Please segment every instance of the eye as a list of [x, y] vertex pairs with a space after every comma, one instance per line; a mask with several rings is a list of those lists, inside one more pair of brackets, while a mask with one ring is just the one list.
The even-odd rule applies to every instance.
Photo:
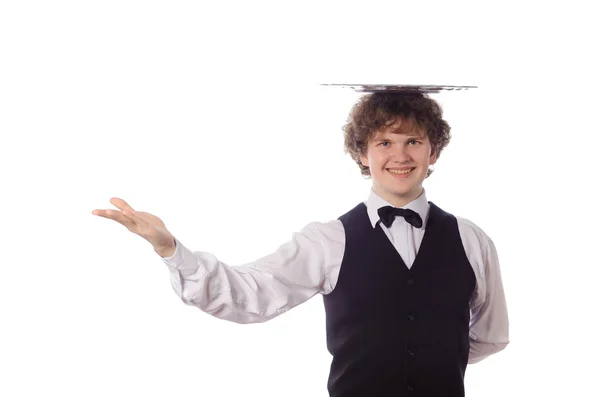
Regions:
[[391, 143], [388, 141], [384, 141], [378, 144], [381, 146], [386, 146], [384, 145]]
[[414, 140], [410, 140], [409, 143], [411, 142], [420, 143], [420, 141]]

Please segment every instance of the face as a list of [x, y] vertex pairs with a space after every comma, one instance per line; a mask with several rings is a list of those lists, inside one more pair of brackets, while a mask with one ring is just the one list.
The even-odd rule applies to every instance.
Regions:
[[369, 167], [373, 183], [373, 190], [380, 196], [395, 206], [402, 207], [420, 196], [423, 192], [422, 183], [426, 176], [429, 166], [435, 164], [437, 156], [433, 152], [429, 140], [424, 132], [415, 129], [404, 131], [399, 122], [386, 128], [373, 136], [368, 143], [366, 155], [360, 157], [362, 164]]

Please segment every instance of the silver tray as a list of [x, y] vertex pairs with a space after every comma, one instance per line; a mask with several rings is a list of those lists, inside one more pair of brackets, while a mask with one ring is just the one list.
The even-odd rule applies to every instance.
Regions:
[[350, 88], [357, 92], [373, 93], [377, 92], [404, 93], [416, 92], [423, 93], [438, 93], [441, 91], [457, 91], [466, 90], [478, 87], [476, 86], [460, 86], [438, 85], [422, 85], [400, 84], [320, 84], [324, 86], [332, 86]]

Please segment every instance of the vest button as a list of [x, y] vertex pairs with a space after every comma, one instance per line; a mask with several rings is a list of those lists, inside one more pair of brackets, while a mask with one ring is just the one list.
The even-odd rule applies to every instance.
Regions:
[[405, 282], [409, 285], [413, 285], [414, 284], [414, 280], [411, 278], [410, 278]]
[[413, 386], [409, 384], [408, 386], [407, 384], [407, 389], [409, 392], [413, 392], [414, 391], [414, 387]]
[[415, 354], [415, 353], [412, 349], [408, 349], [408, 353], [410, 356], [414, 356]]
[[412, 321], [416, 318], [415, 317], [411, 312], [409, 315], [408, 313], [408, 318], [411, 322]]

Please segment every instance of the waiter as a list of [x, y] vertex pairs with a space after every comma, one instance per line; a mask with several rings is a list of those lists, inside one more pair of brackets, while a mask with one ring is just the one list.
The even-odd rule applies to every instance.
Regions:
[[357, 164], [361, 174], [373, 181], [367, 199], [331, 222], [310, 222], [275, 251], [251, 263], [240, 266], [229, 266], [210, 253], [190, 250], [171, 234], [160, 219], [152, 214], [136, 211], [123, 200], [114, 197], [110, 202], [120, 210], [94, 210], [93, 214], [115, 220], [150, 242], [169, 268], [173, 288], [183, 301], [219, 318], [239, 323], [266, 322], [319, 294], [323, 296], [326, 318], [327, 346], [333, 357], [328, 384], [330, 397], [370, 397], [389, 396], [464, 397], [464, 378], [467, 364], [477, 362], [505, 348], [509, 342], [507, 311], [496, 247], [482, 229], [467, 219], [448, 213], [428, 199], [422, 182], [434, 172], [431, 168], [450, 141], [450, 127], [443, 118], [442, 109], [423, 88], [388, 86], [374, 89], [360, 98], [351, 111], [344, 129], [345, 150]]

